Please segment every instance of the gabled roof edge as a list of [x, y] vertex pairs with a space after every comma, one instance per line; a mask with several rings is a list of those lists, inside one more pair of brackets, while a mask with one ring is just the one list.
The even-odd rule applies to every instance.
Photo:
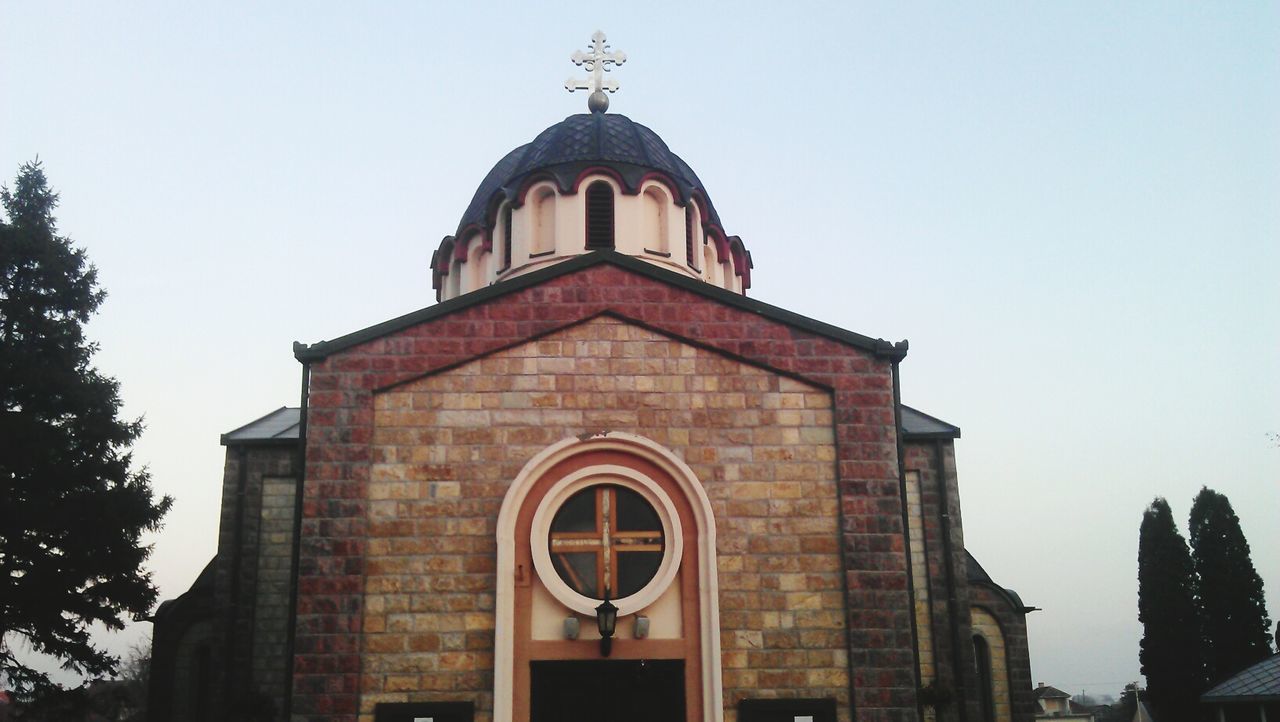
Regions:
[[308, 345], [295, 341], [293, 348], [295, 359], [304, 363], [321, 360], [349, 348], [433, 319], [537, 285], [551, 279], [601, 264], [609, 264], [661, 281], [778, 322], [793, 326], [872, 353], [878, 357], [896, 362], [905, 358], [909, 345], [906, 340], [893, 343], [849, 331], [718, 287], [610, 250], [597, 250], [555, 264], [368, 327], [337, 338]]
[[224, 446], [237, 441], [230, 439], [231, 436], [252, 426], [289, 408], [285, 405], [256, 419], [220, 435], [220, 444]]
[[950, 439], [961, 439], [961, 429], [957, 426], [905, 404], [899, 405], [915, 414], [946, 428], [945, 430], [924, 432], [911, 432], [904, 430], [903, 434], [904, 439], [915, 440]]

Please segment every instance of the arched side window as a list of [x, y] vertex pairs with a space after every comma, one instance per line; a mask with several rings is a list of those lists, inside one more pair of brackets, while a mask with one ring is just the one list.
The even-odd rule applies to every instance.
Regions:
[[995, 711], [991, 653], [986, 640], [982, 635], [976, 633], [973, 637], [974, 657], [979, 688], [979, 696], [980, 708], [983, 722], [995, 722]]
[[502, 236], [501, 240], [502, 248], [501, 265], [499, 271], [506, 271], [512, 266], [512, 251], [513, 233], [512, 210], [511, 205], [505, 205], [501, 213], [502, 225]]
[[712, 244], [704, 242], [703, 247], [704, 262], [703, 266], [704, 280], [715, 285], [720, 285], [723, 280], [720, 275], [720, 270], [715, 250]]
[[698, 271], [697, 245], [695, 243], [697, 224], [697, 214], [695, 204], [691, 201], [685, 205], [685, 244], [686, 262], [689, 267]]
[[586, 249], [611, 249], [615, 248], [614, 233], [614, 195], [612, 187], [606, 181], [595, 181], [589, 185], [586, 191]]
[[670, 256], [670, 250], [668, 220], [668, 212], [669, 200], [664, 192], [654, 187], [649, 187], [642, 194], [642, 211], [641, 226], [643, 230], [643, 241], [644, 249], [648, 252]]
[[533, 215], [530, 226], [533, 232], [533, 241], [529, 247], [529, 253], [531, 257], [552, 252], [555, 248], [556, 226], [556, 191], [548, 186], [543, 186], [534, 190], [534, 201], [532, 205]]

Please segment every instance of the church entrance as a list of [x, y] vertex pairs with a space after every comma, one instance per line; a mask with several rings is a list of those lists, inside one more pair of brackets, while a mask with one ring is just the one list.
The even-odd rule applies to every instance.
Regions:
[[686, 719], [684, 660], [593, 660], [589, 661], [535, 661], [531, 663], [530, 722], [679, 722]]

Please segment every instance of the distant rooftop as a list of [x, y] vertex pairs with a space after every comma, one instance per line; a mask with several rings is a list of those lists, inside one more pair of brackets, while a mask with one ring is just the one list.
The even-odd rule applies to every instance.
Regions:
[[[228, 445], [296, 441], [299, 437], [300, 409], [296, 407], [282, 407], [221, 436], [221, 444]], [[960, 428], [907, 406], [901, 405], [904, 436], [909, 439], [954, 439], [960, 437]]]
[[1035, 690], [1035, 695], [1037, 699], [1056, 698], [1070, 698], [1069, 694], [1055, 687], [1041, 683]]

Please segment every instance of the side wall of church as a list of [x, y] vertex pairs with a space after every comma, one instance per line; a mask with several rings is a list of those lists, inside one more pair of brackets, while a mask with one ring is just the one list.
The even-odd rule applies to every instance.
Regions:
[[969, 593], [953, 442], [949, 440], [923, 440], [904, 443], [904, 471], [918, 474], [923, 537], [923, 545], [926, 551], [925, 579], [916, 574], [912, 582], [919, 596], [922, 587], [927, 590], [930, 629], [920, 636], [932, 645], [934, 683], [938, 693], [950, 701], [936, 705], [937, 718], [945, 722], [980, 721], [972, 643]]
[[371, 538], [369, 488], [372, 483], [375, 391], [503, 349], [603, 313], [613, 313], [680, 339], [691, 339], [720, 353], [803, 379], [830, 390], [842, 535], [846, 615], [854, 715], [864, 722], [903, 722], [917, 717], [914, 644], [894, 415], [892, 351], [882, 357], [794, 324], [788, 324], [611, 263], [591, 265], [478, 302], [444, 306], [441, 314], [390, 335], [375, 338], [311, 363], [306, 473], [296, 632], [293, 713], [297, 720], [355, 720], [362, 680], [359, 641], [365, 615], [363, 599]]
[[528, 460], [555, 441], [596, 431], [624, 430], [656, 441], [687, 462], [709, 495], [716, 523], [725, 719], [733, 722], [740, 697], [836, 697], [840, 720], [850, 720], [831, 398], [826, 391], [666, 337], [607, 316], [376, 395], [364, 606], [360, 719], [370, 721], [377, 702], [476, 700], [478, 721], [490, 720], [493, 663], [495, 519], [511, 481]]
[[291, 443], [280, 445], [229, 445], [225, 464], [214, 594], [219, 616], [216, 620], [212, 671], [217, 692], [211, 700], [216, 720], [228, 715], [243, 717], [267, 708], [275, 710], [273, 719], [279, 719], [283, 712], [288, 670], [287, 650], [294, 499], [296, 484], [296, 446]]

